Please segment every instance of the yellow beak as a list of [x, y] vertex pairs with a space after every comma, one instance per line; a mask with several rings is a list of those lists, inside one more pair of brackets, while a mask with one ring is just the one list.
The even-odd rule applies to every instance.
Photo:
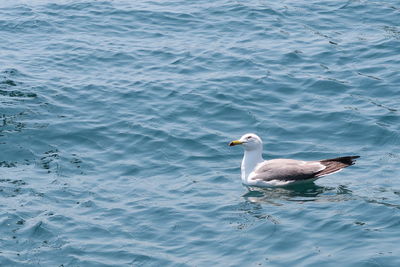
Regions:
[[231, 146], [240, 145], [244, 143], [239, 140], [235, 140], [231, 142], [230, 141], [229, 146]]

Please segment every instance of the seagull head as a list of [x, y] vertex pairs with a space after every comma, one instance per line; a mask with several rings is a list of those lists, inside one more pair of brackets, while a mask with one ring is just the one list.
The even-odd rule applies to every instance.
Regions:
[[262, 141], [260, 137], [253, 133], [248, 133], [244, 135], [238, 140], [235, 140], [229, 143], [229, 146], [242, 145], [246, 151], [256, 150], [258, 149], [262, 149]]

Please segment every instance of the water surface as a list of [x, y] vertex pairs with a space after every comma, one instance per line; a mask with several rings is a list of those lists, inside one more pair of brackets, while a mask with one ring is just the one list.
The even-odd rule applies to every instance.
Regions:
[[[400, 94], [400, 4], [395, 1], [134, 1], [6, 1], [0, 3], [0, 254], [0, 266], [393, 266], [399, 266], [400, 188]], [[228, 148], [227, 143], [247, 132], [256, 132], [264, 139], [265, 159], [281, 157], [312, 160], [347, 155], [362, 155], [356, 165], [341, 172], [301, 186], [250, 191], [240, 184], [241, 148]]]

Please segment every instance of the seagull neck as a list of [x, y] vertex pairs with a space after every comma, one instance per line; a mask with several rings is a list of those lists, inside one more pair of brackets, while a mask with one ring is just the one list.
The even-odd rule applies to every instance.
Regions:
[[260, 148], [261, 149], [249, 150], [245, 150], [244, 155], [241, 166], [241, 175], [242, 181], [246, 181], [251, 172], [254, 170], [257, 164], [263, 161], [262, 154], [262, 149]]

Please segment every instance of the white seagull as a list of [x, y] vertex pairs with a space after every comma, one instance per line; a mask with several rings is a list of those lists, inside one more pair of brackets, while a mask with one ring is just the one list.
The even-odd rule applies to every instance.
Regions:
[[306, 181], [313, 181], [323, 176], [332, 174], [341, 170], [346, 167], [353, 165], [359, 156], [348, 156], [322, 160], [312, 161], [305, 161], [289, 159], [276, 159], [263, 161], [262, 150], [263, 146], [261, 138], [255, 134], [249, 133], [244, 135], [238, 140], [233, 141], [229, 143], [229, 146], [241, 145], [244, 147], [244, 156], [241, 165], [241, 177], [243, 185], [261, 187], [280, 186], [287, 185], [295, 182]]

